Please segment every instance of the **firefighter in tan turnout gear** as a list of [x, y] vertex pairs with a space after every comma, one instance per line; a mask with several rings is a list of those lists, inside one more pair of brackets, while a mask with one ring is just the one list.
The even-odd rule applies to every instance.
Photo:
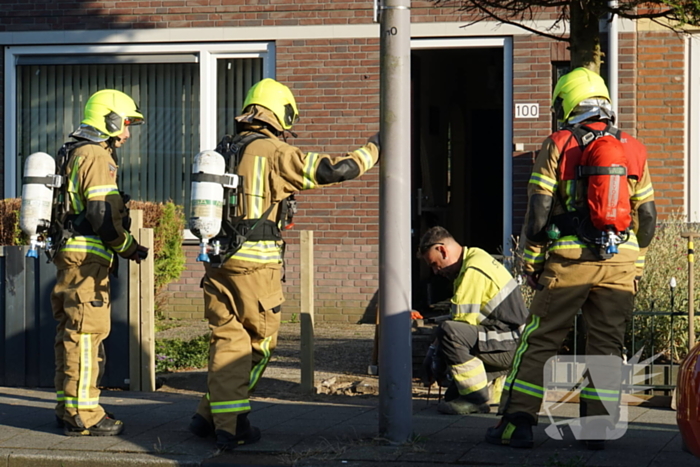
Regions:
[[451, 319], [442, 323], [436, 332], [436, 338], [429, 350], [424, 362], [425, 383], [429, 385], [435, 381], [447, 388], [444, 401], [437, 406], [441, 413], [452, 414], [489, 413], [489, 381], [492, 386], [492, 397], [498, 401], [504, 377], [511, 365], [515, 349], [528, 314], [518, 284], [504, 266], [483, 249], [462, 247], [445, 228], [437, 226], [428, 230], [421, 239], [418, 254], [431, 268], [432, 272], [454, 280], [454, 294], [451, 300]]
[[50, 233], [55, 250], [53, 261], [57, 268], [57, 281], [51, 296], [53, 315], [58, 322], [55, 349], [56, 366], [55, 383], [57, 394], [56, 416], [66, 435], [73, 436], [89, 435], [98, 436], [118, 435], [124, 428], [123, 423], [106, 414], [99, 402], [98, 378], [102, 357], [100, 353], [101, 344], [110, 332], [110, 294], [109, 273], [117, 255], [139, 263], [147, 254], [147, 249], [138, 245], [128, 230], [128, 213], [117, 184], [118, 163], [116, 150], [129, 139], [131, 126], [143, 123], [144, 119], [133, 99], [120, 91], [107, 89], [96, 92], [87, 101], [81, 126], [70, 135], [73, 139], [62, 147], [57, 161], [59, 174], [66, 178], [54, 212]]
[[276, 345], [280, 319], [280, 307], [284, 300], [281, 284], [284, 246], [280, 231], [293, 208], [288, 201], [295, 192], [338, 183], [359, 177], [375, 165], [379, 156], [379, 135], [373, 136], [364, 146], [338, 157], [302, 150], [287, 143], [286, 134], [299, 117], [294, 96], [288, 87], [272, 79], [264, 79], [251, 87], [244, 102], [242, 114], [236, 117], [237, 138], [225, 137], [216, 151], [231, 158], [234, 153], [241, 155], [235, 173], [243, 178], [243, 199], [239, 216], [225, 216], [221, 235], [214, 239], [218, 252], [209, 254], [211, 260], [205, 263], [205, 275], [202, 281], [206, 316], [212, 329], [208, 373], [208, 392], [204, 395], [189, 427], [195, 434], [204, 437], [214, 434], [219, 448], [230, 449], [239, 445], [254, 443], [260, 439], [260, 430], [250, 424], [247, 418], [251, 408], [249, 399], [265, 368]]
[[[543, 366], [557, 352], [573, 323], [577, 312], [581, 309], [587, 330], [586, 354], [592, 362], [598, 356], [622, 357], [626, 325], [632, 314], [637, 281], [641, 278], [645, 253], [654, 235], [656, 214], [652, 184], [647, 165], [645, 147], [636, 139], [612, 126], [615, 120], [607, 87], [600, 76], [586, 68], [578, 68], [560, 78], [553, 93], [552, 108], [562, 128], [546, 138], [537, 157], [528, 186], [529, 201], [525, 229], [524, 266], [529, 284], [536, 290], [530, 309], [531, 313], [504, 389], [502, 404], [503, 418], [497, 426], [487, 430], [486, 441], [525, 449], [533, 446], [532, 426], [537, 423], [537, 414], [544, 397]], [[607, 410], [603, 402], [612, 398], [619, 410], [621, 367], [617, 365], [602, 373], [605, 377], [589, 380], [580, 388], [582, 437], [590, 449], [604, 449], [604, 437], [596, 438], [615, 426], [618, 414]], [[600, 206], [591, 203], [591, 198], [598, 196], [595, 186], [598, 181], [615, 189], [599, 199], [619, 202], [611, 205], [609, 224], [603, 232], [595, 224]], [[587, 153], [600, 140], [596, 149], [610, 157], [621, 157], [625, 165], [583, 163]], [[623, 213], [629, 213], [622, 230], [616, 233], [612, 226]], [[617, 200], [611, 194], [626, 193]], [[617, 186], [614, 178], [621, 175], [621, 180]]]

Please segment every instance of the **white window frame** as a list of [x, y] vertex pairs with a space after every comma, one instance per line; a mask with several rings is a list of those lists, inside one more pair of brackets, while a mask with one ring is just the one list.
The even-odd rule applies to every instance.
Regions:
[[106, 54], [110, 55], [121, 54], [166, 54], [189, 53], [195, 54], [200, 67], [200, 150], [210, 149], [216, 146], [218, 140], [216, 120], [217, 59], [246, 58], [263, 58], [263, 77], [275, 78], [275, 42], [261, 42], [245, 43], [231, 42], [214, 44], [192, 43], [193, 44], [133, 45], [93, 45], [17, 46], [7, 47], [5, 51], [4, 124], [5, 141], [4, 146], [5, 161], [4, 180], [4, 198], [16, 197], [19, 191], [16, 182], [17, 164], [16, 117], [17, 107], [16, 103], [17, 81], [16, 65], [18, 57], [25, 55], [85, 55]]
[[503, 225], [502, 238], [503, 252], [505, 256], [509, 256], [514, 247], [511, 237], [512, 233], [512, 209], [513, 205], [512, 186], [513, 171], [512, 167], [513, 151], [513, 52], [512, 37], [489, 37], [487, 38], [456, 38], [434, 39], [411, 39], [411, 50], [433, 49], [501, 47], [503, 51], [503, 133], [503, 214], [502, 221]]

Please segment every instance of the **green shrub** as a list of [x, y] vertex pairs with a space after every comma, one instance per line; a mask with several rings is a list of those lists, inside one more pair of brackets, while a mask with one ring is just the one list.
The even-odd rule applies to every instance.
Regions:
[[185, 224], [185, 220], [182, 207], [171, 202], [163, 203], [158, 203], [138, 201], [131, 201], [129, 207], [133, 210], [141, 210], [143, 214], [144, 228], [152, 228], [154, 232], [154, 279], [156, 298], [156, 311], [162, 310], [166, 298], [163, 293], [166, 286], [171, 282], [178, 279], [185, 268], [186, 259], [182, 245], [183, 239], [182, 234]]
[[19, 213], [21, 202], [21, 198], [0, 199], [0, 246], [14, 246], [27, 244], [28, 240], [19, 227]]
[[155, 345], [156, 361], [156, 372], [160, 373], [177, 370], [206, 368], [208, 363], [209, 349], [210, 338], [208, 334], [186, 341], [179, 339], [156, 339]]
[[163, 203], [157, 203], [138, 201], [133, 201], [129, 205], [130, 209], [143, 211], [144, 228], [152, 228], [154, 232], [154, 269], [156, 290], [160, 290], [169, 283], [179, 278], [185, 267], [185, 256], [182, 248], [183, 232], [185, 221], [182, 207], [171, 202]]
[[[685, 222], [684, 216], [677, 214], [671, 216], [657, 227], [655, 236], [646, 255], [646, 265], [635, 301], [635, 312], [677, 312], [688, 313], [688, 278], [687, 239], [682, 237], [682, 233], [689, 231], [700, 233], [700, 225]], [[629, 330], [627, 346], [630, 350], [637, 351], [642, 345], [646, 346], [645, 356], [650, 356], [652, 342], [656, 353], [662, 352], [666, 359], [673, 358], [676, 362], [687, 354], [688, 340], [688, 317], [684, 316], [654, 316], [637, 316], [634, 322], [634, 333]], [[700, 272], [696, 266], [695, 275], [694, 294], [695, 310], [700, 303]], [[677, 284], [673, 293], [673, 306], [672, 308], [670, 281], [674, 276]], [[697, 319], [694, 328], [699, 331]], [[632, 336], [636, 343], [632, 349]], [[673, 333], [673, 342], [670, 341]]]

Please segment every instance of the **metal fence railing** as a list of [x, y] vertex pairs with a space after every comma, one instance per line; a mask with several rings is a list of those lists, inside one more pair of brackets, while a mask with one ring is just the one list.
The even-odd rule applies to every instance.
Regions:
[[[666, 317], [670, 322], [668, 344], [661, 350], [665, 351], [673, 348], [675, 330], [674, 317], [688, 317], [687, 313], [674, 311], [665, 312], [659, 311], [635, 311], [628, 327], [624, 360], [627, 365], [635, 365], [630, 373], [633, 377], [631, 381], [623, 381], [623, 389], [628, 392], [669, 395], [675, 389], [679, 365], [671, 356], [657, 355], [659, 339], [657, 326], [659, 322], [657, 318]], [[581, 356], [582, 362], [585, 355], [585, 326], [580, 310], [564, 345], [560, 351], [560, 355], [573, 356]], [[582, 368], [573, 368], [569, 365], [561, 368], [553, 368], [554, 381], [553, 386], [563, 388], [570, 388], [581, 376]], [[557, 371], [565, 371], [564, 375], [557, 375]], [[640, 326], [646, 327], [640, 332]]]

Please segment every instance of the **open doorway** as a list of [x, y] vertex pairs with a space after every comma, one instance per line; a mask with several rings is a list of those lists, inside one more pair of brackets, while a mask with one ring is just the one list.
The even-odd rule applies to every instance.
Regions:
[[[503, 246], [504, 172], [503, 154], [504, 142], [504, 51], [502, 47], [413, 50], [411, 58], [412, 68], [412, 174], [413, 214], [412, 221], [414, 252], [423, 233], [432, 226], [440, 225], [448, 229], [460, 244], [481, 248], [494, 255], [501, 254]], [[425, 265], [416, 260], [413, 270], [413, 305], [415, 309], [426, 310], [428, 305], [447, 299], [452, 295], [452, 283], [433, 275]]]

